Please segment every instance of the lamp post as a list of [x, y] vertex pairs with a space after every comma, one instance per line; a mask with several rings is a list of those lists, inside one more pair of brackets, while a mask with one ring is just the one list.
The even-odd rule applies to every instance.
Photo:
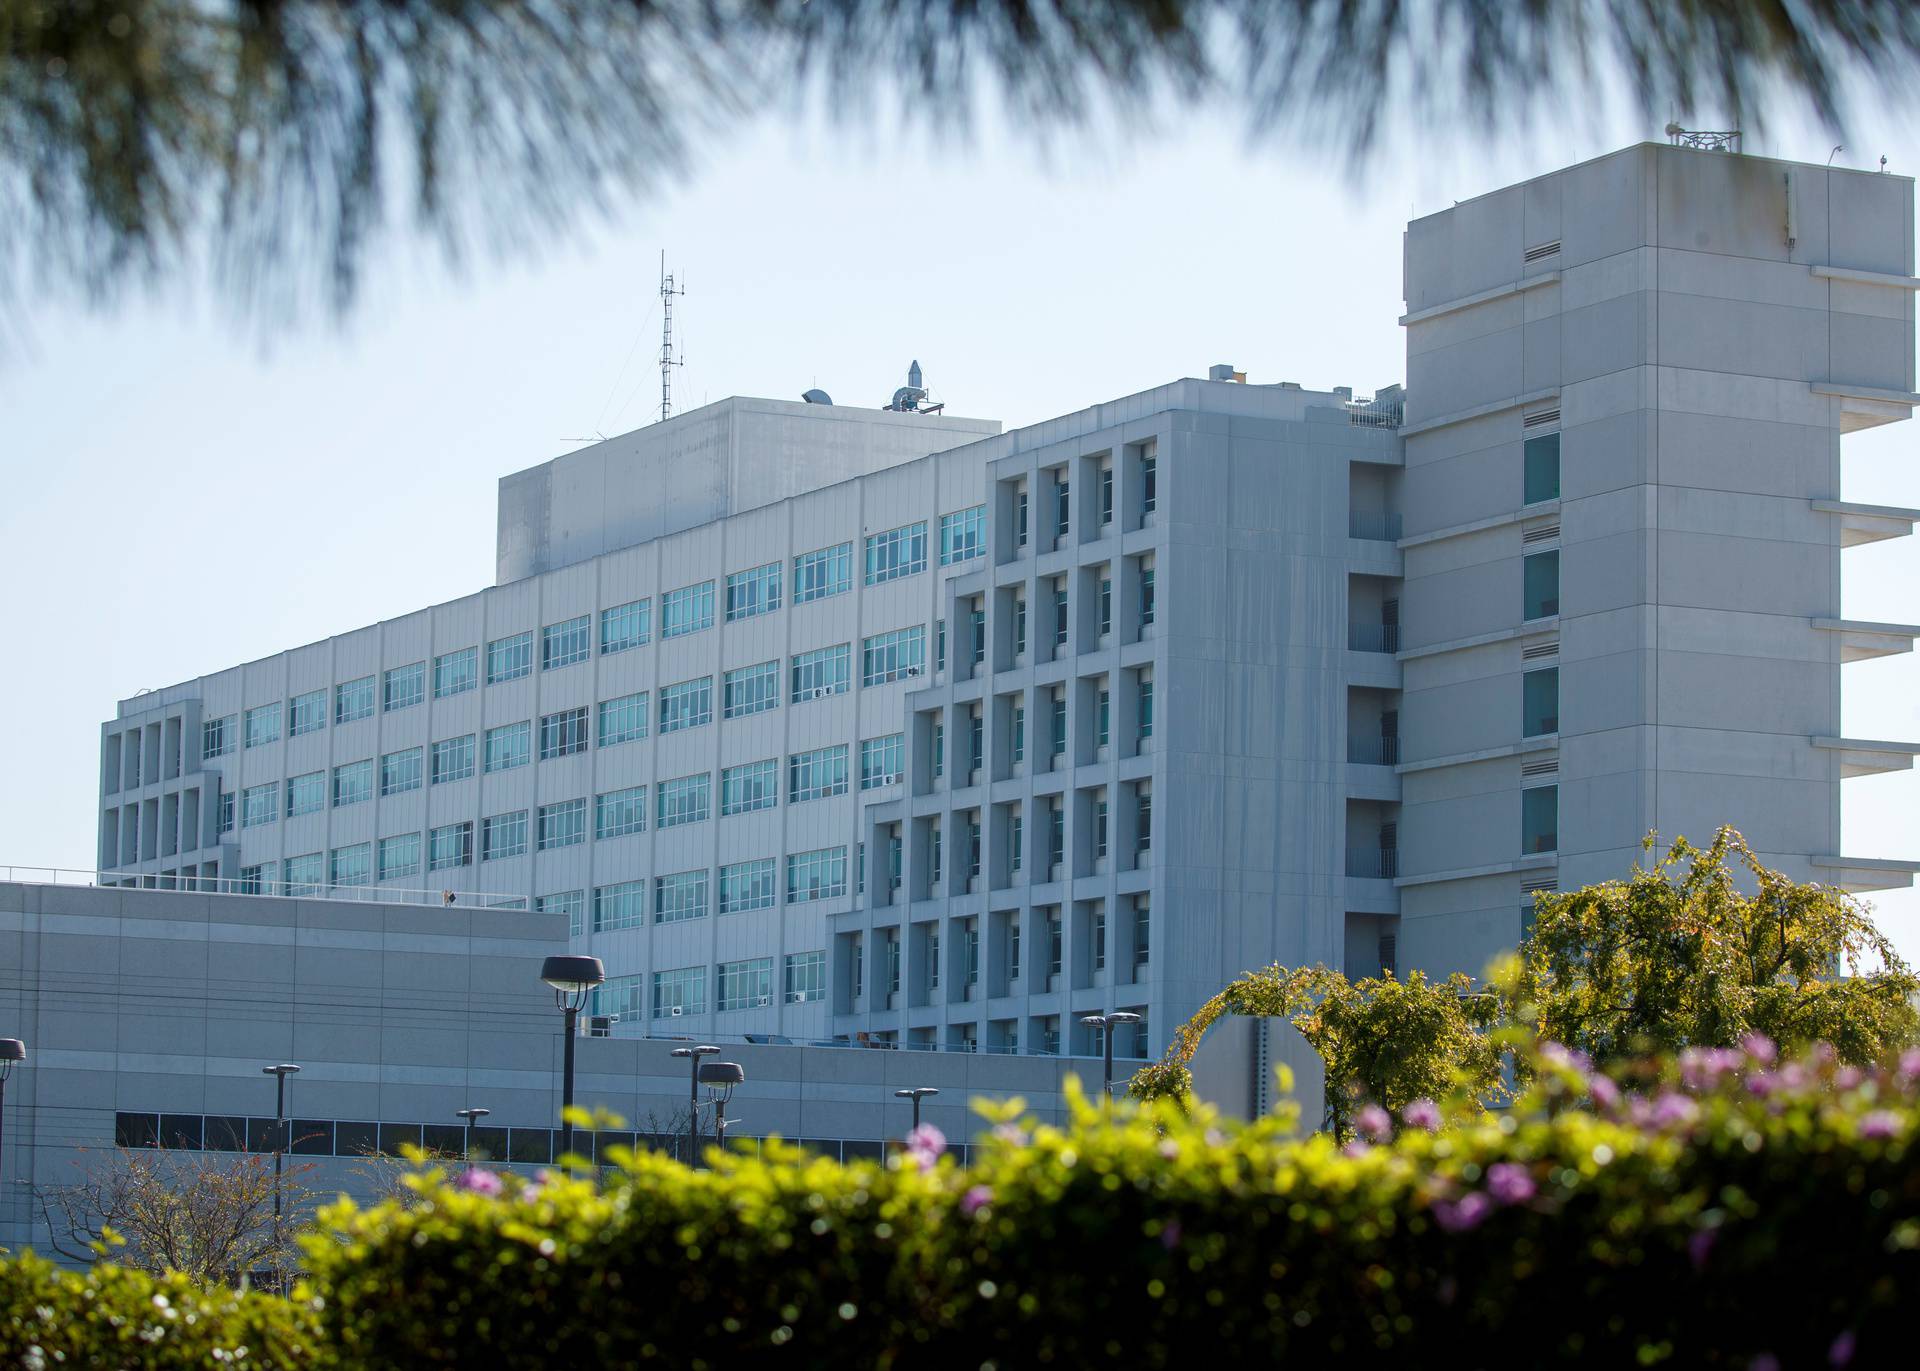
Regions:
[[688, 1127], [689, 1151], [687, 1160], [689, 1167], [696, 1164], [698, 1125], [698, 1090], [700, 1079], [700, 1057], [718, 1054], [721, 1049], [714, 1045], [698, 1045], [672, 1049], [671, 1055], [676, 1058], [685, 1058], [690, 1060], [690, 1117]]
[[554, 990], [556, 1005], [564, 1014], [563, 1089], [562, 1097], [561, 1150], [562, 1155], [572, 1151], [572, 1124], [567, 1115], [574, 1101], [574, 1040], [576, 1035], [578, 1014], [585, 1005], [592, 990], [605, 980], [604, 966], [599, 958], [580, 955], [561, 955], [544, 958], [540, 979]]
[[464, 1160], [471, 1164], [473, 1155], [472, 1134], [474, 1126], [477, 1122], [490, 1114], [490, 1109], [482, 1107], [469, 1107], [456, 1111], [456, 1116], [462, 1118], [465, 1128]]
[[894, 1092], [895, 1097], [909, 1099], [912, 1106], [912, 1128], [917, 1130], [920, 1124], [921, 1101], [923, 1097], [937, 1096], [940, 1092], [936, 1087], [914, 1087], [899, 1089]]
[[4, 1095], [6, 1082], [15, 1067], [27, 1059], [26, 1046], [20, 1039], [0, 1039], [0, 1161], [3, 1161]]
[[263, 1073], [276, 1077], [276, 1101], [274, 1151], [274, 1257], [277, 1266], [281, 1256], [283, 1191], [282, 1186], [283, 1158], [287, 1140], [285, 1100], [287, 1077], [302, 1070], [300, 1066], [288, 1062], [262, 1068]]
[[698, 1081], [708, 1086], [716, 1107], [716, 1144], [724, 1149], [725, 1142], [725, 1108], [735, 1087], [745, 1082], [745, 1073], [742, 1065], [734, 1062], [715, 1062], [701, 1064], [698, 1069]]
[[1117, 1011], [1108, 1013], [1084, 1016], [1080, 1021], [1085, 1025], [1103, 1028], [1104, 1065], [1103, 1070], [1103, 1094], [1110, 1099], [1113, 1074], [1114, 1036], [1113, 1029], [1119, 1025], [1139, 1023], [1142, 1018], [1140, 1014], [1128, 1011]]

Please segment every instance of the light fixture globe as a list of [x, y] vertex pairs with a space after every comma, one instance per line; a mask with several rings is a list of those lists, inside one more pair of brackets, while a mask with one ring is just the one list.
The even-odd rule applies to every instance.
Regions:
[[724, 1100], [730, 1098], [734, 1088], [745, 1082], [745, 1072], [743, 1066], [735, 1062], [709, 1062], [700, 1064], [698, 1076], [700, 1084], [707, 1086]]
[[540, 975], [541, 980], [560, 994], [581, 994], [605, 982], [604, 964], [597, 957], [574, 955], [558, 955], [545, 958]]

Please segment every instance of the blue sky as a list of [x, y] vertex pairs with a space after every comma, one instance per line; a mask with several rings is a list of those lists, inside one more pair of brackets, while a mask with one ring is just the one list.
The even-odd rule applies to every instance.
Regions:
[[[471, 592], [492, 581], [496, 478], [652, 418], [658, 404], [656, 275], [661, 248], [684, 280], [678, 406], [739, 394], [792, 397], [817, 384], [844, 404], [882, 404], [914, 358], [951, 412], [1021, 425], [1231, 361], [1255, 380], [1370, 389], [1403, 378], [1399, 247], [1406, 218], [1657, 133], [1664, 119], [1592, 118], [1575, 128], [1530, 121], [1531, 138], [1391, 134], [1367, 157], [1284, 138], [1249, 147], [1231, 119], [1203, 109], [1134, 140], [1064, 138], [1044, 153], [989, 129], [966, 145], [900, 130], [770, 118], [711, 145], [686, 183], [533, 257], [446, 270], [430, 247], [401, 240], [374, 262], [360, 308], [343, 324], [318, 317], [263, 337], [201, 289], [184, 284], [104, 310], [40, 302], [0, 368], [0, 644], [0, 717], [18, 721], [0, 800], [0, 864], [92, 865], [99, 728], [118, 698]], [[1920, 740], [1920, 661], [1903, 656], [1847, 667], [1845, 728], [1853, 736]], [[1849, 780], [1844, 803], [1848, 855], [1916, 856], [1920, 774]], [[1909, 538], [1848, 551], [1844, 611], [1854, 618], [1913, 621], [1920, 548]], [[1894, 425], [1846, 440], [1844, 499], [1920, 506], [1912, 425]], [[1920, 171], [1914, 121], [1886, 115], [1851, 131], [1841, 163]], [[1747, 149], [1823, 162], [1837, 137], [1787, 123]], [[1920, 962], [1920, 894], [1875, 898], [1906, 957]]]

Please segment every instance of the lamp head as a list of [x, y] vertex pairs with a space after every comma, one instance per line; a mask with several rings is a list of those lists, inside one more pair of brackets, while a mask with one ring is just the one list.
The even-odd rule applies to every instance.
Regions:
[[730, 1099], [733, 1089], [745, 1081], [745, 1073], [742, 1065], [734, 1062], [715, 1062], [700, 1064], [698, 1075], [699, 1082], [712, 1090], [716, 1097], [723, 1101]]
[[302, 1069], [299, 1065], [288, 1063], [280, 1064], [261, 1068], [264, 1074], [282, 1077], [297, 1073]]
[[926, 1097], [937, 1096], [940, 1092], [939, 1088], [931, 1087], [915, 1087], [899, 1089], [894, 1092], [896, 1097], [916, 1100]]
[[585, 1005], [588, 994], [605, 980], [604, 966], [599, 958], [579, 955], [561, 955], [545, 957], [539, 978], [554, 990], [558, 1007], [577, 1010]]
[[1106, 1016], [1109, 1024], [1136, 1024], [1142, 1021], [1142, 1015], [1136, 1012], [1128, 1011], [1118, 1011]]
[[27, 1060], [27, 1051], [23, 1040], [10, 1038], [0, 1039], [0, 1081], [7, 1079], [15, 1066]]
[[483, 1107], [471, 1107], [456, 1111], [456, 1116], [464, 1119], [471, 1123], [490, 1115], [490, 1109]]

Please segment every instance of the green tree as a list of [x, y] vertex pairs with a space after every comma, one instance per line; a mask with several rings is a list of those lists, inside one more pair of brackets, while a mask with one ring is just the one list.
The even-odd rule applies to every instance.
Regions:
[[1288, 131], [1359, 149], [1389, 112], [1483, 126], [1619, 74], [1638, 108], [1748, 112], [1796, 95], [1837, 126], [1846, 76], [1866, 75], [1865, 96], [1901, 89], [1920, 55], [1920, 16], [1908, 0], [1437, 0], [1420, 5], [1341, 0], [12, 0], [0, 6], [0, 286], [78, 284], [100, 297], [132, 281], [210, 267], [253, 305], [298, 303], [317, 287], [339, 308], [352, 300], [367, 243], [405, 214], [457, 256], [475, 243], [527, 249], [688, 167], [700, 138], [777, 101], [821, 97], [847, 115], [865, 115], [878, 95], [935, 129], [963, 128], [976, 102], [989, 98], [1038, 138], [1103, 110], [1127, 119], [1208, 98], [1240, 111], [1254, 135]]
[[1733, 1046], [1752, 1033], [1785, 1045], [1828, 1041], [1849, 1062], [1864, 1063], [1920, 1037], [1919, 982], [1857, 900], [1832, 886], [1798, 883], [1761, 864], [1738, 831], [1723, 827], [1704, 851], [1680, 838], [1651, 865], [1637, 864], [1628, 879], [1538, 897], [1532, 934], [1498, 975], [1514, 1024], [1605, 1061], [1648, 1050], [1673, 1051], [1686, 1046]]
[[1287, 1018], [1323, 1060], [1327, 1078], [1325, 1123], [1339, 1138], [1349, 1136], [1354, 1110], [1367, 1101], [1397, 1110], [1416, 1099], [1455, 1096], [1474, 1111], [1505, 1096], [1500, 1053], [1490, 1032], [1498, 1009], [1497, 999], [1462, 975], [1431, 982], [1416, 970], [1403, 981], [1390, 974], [1354, 982], [1327, 967], [1289, 969], [1277, 965], [1239, 977], [1212, 998], [1176, 1032], [1162, 1060], [1139, 1069], [1129, 1089], [1137, 1099], [1186, 1095], [1191, 1089], [1190, 1062], [1206, 1031], [1224, 1015]]

